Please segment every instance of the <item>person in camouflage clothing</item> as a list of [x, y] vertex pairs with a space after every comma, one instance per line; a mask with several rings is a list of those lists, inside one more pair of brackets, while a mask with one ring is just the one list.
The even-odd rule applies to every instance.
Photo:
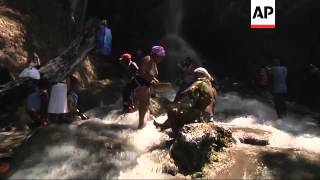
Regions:
[[211, 81], [212, 78], [205, 68], [198, 68], [194, 70], [195, 80], [187, 89], [177, 95], [177, 97], [174, 102], [170, 103], [167, 108], [168, 119], [165, 123], [161, 124], [155, 123], [155, 125], [159, 127], [163, 130], [168, 128], [172, 128], [174, 135], [176, 135], [178, 131], [183, 125], [196, 122], [208, 122], [211, 120], [214, 113], [214, 107], [216, 103], [217, 93], [214, 87], [212, 86]]

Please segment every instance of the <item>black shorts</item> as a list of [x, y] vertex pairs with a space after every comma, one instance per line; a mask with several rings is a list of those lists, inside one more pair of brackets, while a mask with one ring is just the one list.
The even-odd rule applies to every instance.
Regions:
[[135, 77], [135, 79], [139, 85], [140, 86], [147, 86], [147, 87], [151, 86], [151, 82], [150, 82], [146, 80], [142, 77], [138, 75]]

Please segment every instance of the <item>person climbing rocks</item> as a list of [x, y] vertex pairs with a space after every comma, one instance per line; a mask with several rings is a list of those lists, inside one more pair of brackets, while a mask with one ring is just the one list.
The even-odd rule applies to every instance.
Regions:
[[274, 100], [274, 104], [278, 117], [279, 118], [283, 118], [287, 113], [286, 101], [287, 87], [286, 81], [287, 77], [288, 71], [287, 67], [283, 66], [280, 61], [279, 59], [274, 59], [273, 62], [273, 66], [267, 69], [270, 74], [272, 79], [272, 89]]
[[125, 85], [122, 93], [123, 101], [123, 112], [126, 113], [131, 113], [135, 111], [136, 109], [134, 101], [134, 91], [139, 85], [136, 78], [139, 68], [136, 63], [132, 61], [132, 55], [129, 53], [123, 53], [119, 59], [120, 64], [125, 68], [126, 85]]
[[172, 127], [173, 135], [176, 136], [179, 130], [183, 125], [196, 122], [207, 122], [211, 121], [214, 114], [214, 111], [217, 100], [217, 92], [212, 85], [211, 82], [212, 77], [205, 68], [201, 67], [194, 70], [195, 79], [193, 83], [177, 97], [175, 102], [170, 103], [167, 108], [168, 120], [162, 124], [155, 122], [153, 123], [162, 130]]
[[101, 55], [106, 56], [110, 55], [112, 51], [112, 32], [110, 28], [108, 26], [108, 22], [105, 18], [104, 20], [101, 20], [100, 25], [99, 23], [98, 29], [96, 41], [96, 52]]
[[181, 75], [179, 85], [179, 89], [177, 95], [178, 95], [188, 87], [191, 85], [194, 80], [194, 77], [193, 72], [196, 67], [193, 62], [191, 58], [190, 57], [186, 57], [188, 58], [184, 59], [183, 63], [177, 65], [179, 70], [181, 71]]
[[136, 90], [135, 95], [137, 102], [138, 100], [139, 106], [139, 123], [138, 128], [140, 129], [142, 128], [144, 124], [145, 116], [149, 108], [151, 95], [151, 86], [159, 84], [159, 80], [157, 79], [158, 73], [158, 65], [166, 54], [165, 51], [164, 47], [160, 46], [153, 46], [150, 55], [145, 56], [142, 63], [141, 67], [139, 70], [138, 74], [135, 78], [139, 86]]
[[77, 77], [73, 75], [72, 74], [68, 80], [68, 93], [67, 91], [68, 105], [69, 112], [71, 116], [72, 117], [79, 116], [82, 120], [86, 120], [89, 118], [80, 110], [79, 105], [79, 94], [77, 91], [79, 83], [79, 81]]

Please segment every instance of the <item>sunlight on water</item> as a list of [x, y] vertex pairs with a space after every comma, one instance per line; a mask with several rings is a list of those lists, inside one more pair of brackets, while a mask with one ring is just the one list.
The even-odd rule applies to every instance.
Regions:
[[225, 124], [246, 128], [246, 127], [255, 129], [259, 129], [271, 132], [270, 147], [291, 148], [304, 149], [315, 152], [320, 153], [320, 138], [316, 132], [319, 132], [319, 128], [317, 126], [313, 121], [309, 114], [305, 114], [298, 116], [293, 113], [289, 113], [287, 117], [282, 119], [277, 119], [274, 111], [271, 106], [261, 102], [254, 99], [242, 98], [240, 96], [230, 93], [232, 94], [225, 94], [219, 98], [219, 103], [217, 107], [217, 112], [225, 112], [227, 113], [234, 110], [240, 114], [247, 114], [229, 118], [228, 123], [220, 123]]
[[[138, 112], [125, 115], [121, 115], [121, 101], [117, 101], [115, 104], [99, 107], [88, 112], [92, 118], [88, 121], [76, 122], [68, 126], [56, 127], [50, 127], [54, 130], [43, 131], [43, 135], [39, 135], [34, 142], [28, 145], [30, 154], [20, 154], [23, 160], [18, 163], [17, 170], [14, 171], [10, 178], [15, 179], [27, 178], [31, 179], [40, 178], [46, 179], [61, 178], [80, 178], [84, 179], [93, 178], [119, 178], [123, 179], [136, 178], [152, 179], [167, 178], [173, 177], [162, 173], [161, 168], [161, 153], [156, 153], [160, 150], [151, 150], [155, 147], [159, 146], [169, 138], [166, 134], [159, 132], [155, 127], [151, 121], [146, 121], [144, 129], [138, 130], [136, 129], [138, 125]], [[320, 130], [312, 125], [312, 119], [306, 114], [299, 116], [293, 113], [289, 114], [287, 118], [280, 120], [275, 118], [275, 114], [271, 106], [256, 100], [247, 98], [243, 98], [235, 94], [225, 94], [219, 97], [219, 102], [217, 108], [217, 113], [223, 116], [222, 121], [217, 124], [221, 125], [252, 128], [271, 132], [270, 143], [269, 147], [306, 149], [313, 152], [320, 153], [320, 139], [316, 133]], [[168, 118], [165, 114], [155, 119], [159, 122], [162, 122]], [[172, 92], [165, 95], [168, 97], [173, 98]], [[152, 120], [152, 116], [149, 115], [146, 117]]]
[[154, 160], [154, 156], [157, 156], [157, 154], [151, 153], [146, 153], [138, 158], [137, 160], [137, 164], [134, 168], [125, 170], [120, 172], [119, 180], [120, 179], [156, 179], [163, 178], [167, 179], [168, 178], [172, 178], [172, 176], [168, 175], [162, 173], [162, 168], [161, 164], [157, 161]]
[[[167, 136], [157, 130], [153, 124], [153, 122], [149, 121], [144, 128], [135, 132], [130, 135], [130, 141], [134, 146], [136, 149], [143, 152], [143, 151], [147, 151], [149, 148], [159, 144], [165, 141]], [[163, 120], [167, 116], [161, 116], [157, 119]]]

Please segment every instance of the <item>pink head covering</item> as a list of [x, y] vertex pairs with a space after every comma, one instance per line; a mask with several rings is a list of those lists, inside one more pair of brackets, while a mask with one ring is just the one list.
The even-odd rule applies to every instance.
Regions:
[[158, 56], [163, 57], [165, 56], [165, 51], [164, 47], [160, 46], [153, 46], [152, 49], [152, 51], [150, 51]]

